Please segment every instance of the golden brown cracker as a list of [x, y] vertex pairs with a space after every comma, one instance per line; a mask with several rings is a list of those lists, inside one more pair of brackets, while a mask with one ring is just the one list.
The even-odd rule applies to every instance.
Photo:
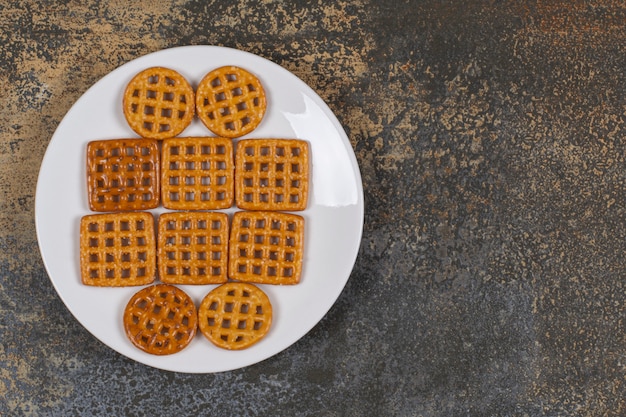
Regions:
[[165, 283], [176, 284], [215, 284], [227, 282], [228, 234], [228, 217], [226, 213], [193, 211], [195, 212], [171, 212], [161, 214], [158, 221], [158, 267], [160, 280]]
[[304, 218], [298, 215], [278, 212], [241, 211], [234, 213], [231, 228], [229, 247], [229, 277], [239, 281], [279, 285], [296, 284], [300, 281], [303, 260], [304, 246]]
[[123, 109], [124, 115], [129, 125], [136, 133], [145, 138], [162, 139], [176, 136], [182, 132], [191, 122], [195, 113], [195, 102], [193, 88], [181, 74], [174, 70], [162, 67], [153, 67], [144, 70], [134, 76], [128, 84], [123, 94]]
[[264, 89], [260, 81], [256, 76], [244, 69], [234, 66], [225, 66], [216, 69], [206, 74], [199, 84], [196, 90], [196, 111], [199, 118], [206, 127], [218, 136], [233, 138], [239, 137], [251, 132], [258, 126], [265, 114], [267, 103]]
[[127, 336], [134, 345], [145, 352], [156, 355], [166, 355], [179, 352], [189, 344], [197, 332], [197, 311], [192, 299], [182, 290], [174, 286], [165, 284], [158, 284], [143, 289], [134, 294], [128, 302], [123, 315], [123, 324]]
[[156, 246], [153, 214], [145, 212], [124, 212], [88, 215], [83, 217], [80, 224], [80, 261], [82, 282], [86, 285], [114, 287], [144, 285], [154, 282], [156, 275]]
[[162, 203], [165, 208], [179, 210], [209, 210], [230, 208], [234, 201], [234, 158], [232, 141], [227, 138], [205, 137], [166, 138], [162, 144], [162, 177], [161, 181], [162, 189]]
[[309, 147], [307, 141], [292, 139], [250, 139], [238, 141], [236, 153], [235, 190], [235, 199], [237, 207], [245, 210], [298, 211], [306, 209], [308, 200], [309, 170]]
[[245, 349], [256, 343], [266, 335], [270, 328], [272, 320], [272, 305], [266, 294], [259, 288], [251, 284], [231, 282], [217, 287], [206, 295], [198, 308], [198, 322], [201, 333], [210, 341], [220, 348], [235, 350]]

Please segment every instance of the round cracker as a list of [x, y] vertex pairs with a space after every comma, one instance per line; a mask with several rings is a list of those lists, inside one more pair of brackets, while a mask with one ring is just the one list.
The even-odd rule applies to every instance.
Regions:
[[196, 89], [196, 112], [204, 125], [218, 136], [233, 138], [239, 137], [251, 132], [258, 126], [265, 114], [267, 103], [264, 89], [259, 79], [248, 71], [236, 66], [224, 66], [207, 73]]
[[123, 322], [126, 334], [130, 341], [138, 348], [148, 353], [156, 355], [166, 355], [179, 352], [189, 344], [197, 332], [197, 311], [192, 299], [182, 290], [172, 285], [164, 284], [158, 284], [142, 289], [133, 295], [126, 306], [123, 317]]
[[134, 76], [125, 89], [123, 100], [123, 109], [124, 115], [129, 125], [136, 133], [145, 138], [162, 139], [173, 137], [181, 133], [191, 122], [195, 113], [194, 91], [190, 84], [181, 74], [174, 70], [162, 67], [153, 67], [144, 70]]
[[210, 341], [218, 347], [230, 350], [239, 350], [247, 348], [258, 342], [266, 335], [270, 328], [272, 320], [272, 305], [267, 295], [257, 286], [241, 282], [229, 282], [214, 289], [206, 295], [198, 309], [198, 320], [201, 333]]

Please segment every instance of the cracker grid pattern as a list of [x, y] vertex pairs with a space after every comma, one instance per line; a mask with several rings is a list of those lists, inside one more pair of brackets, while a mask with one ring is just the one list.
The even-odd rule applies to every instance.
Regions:
[[182, 132], [192, 121], [195, 110], [195, 102], [193, 89], [181, 74], [171, 69], [160, 67], [153, 67], [138, 73], [129, 83], [124, 93], [123, 106], [125, 116], [129, 125], [136, 133], [145, 138], [162, 139], [175, 136]]
[[265, 113], [266, 107], [265, 92], [258, 78], [244, 69], [233, 66], [226, 66], [211, 71], [201, 80], [196, 91], [196, 109], [198, 116], [208, 129], [219, 136], [233, 138], [245, 135], [255, 129], [261, 121]]
[[308, 197], [309, 165], [309, 153], [307, 141], [291, 139], [250, 139], [241, 141], [237, 144], [235, 189], [236, 193], [235, 199], [237, 207], [247, 210], [271, 210], [300, 211], [306, 209]]
[[159, 217], [158, 250], [158, 264], [160, 280], [165, 283], [176, 284], [212, 284], [223, 283], [227, 281], [228, 231], [228, 217], [225, 213], [209, 212], [178, 212], [176, 213], [164, 213]]
[[100, 212], [130, 210], [143, 210], [157, 208], [160, 198], [160, 156], [157, 141], [150, 139], [117, 139], [94, 141], [90, 142], [87, 147], [87, 169], [88, 197], [90, 210]]
[[232, 140], [225, 138], [203, 137], [191, 137], [187, 138], [173, 138], [164, 140], [162, 148], [162, 199], [164, 208], [183, 210], [214, 209], [225, 209], [232, 206], [234, 199], [234, 172], [233, 149]]
[[163, 355], [179, 352], [189, 344], [197, 332], [197, 311], [192, 299], [183, 291], [171, 285], [161, 284], [145, 288], [134, 294], [125, 308], [123, 321], [126, 334], [133, 344], [140, 349], [152, 354]]
[[299, 282], [302, 268], [304, 239], [304, 219], [299, 215], [276, 212], [242, 212], [234, 213], [231, 229], [229, 249], [229, 277], [236, 280], [248, 282], [271, 284], [295, 284]]
[[256, 343], [265, 336], [271, 326], [272, 316], [272, 306], [269, 299], [265, 293], [254, 285], [242, 283], [227, 283], [211, 291], [203, 300], [198, 309], [199, 325], [200, 330], [206, 338], [219, 347], [234, 350], [244, 349]]
[[141, 212], [129, 212], [127, 213], [113, 213], [89, 215], [82, 217], [80, 227], [80, 259], [82, 280], [85, 285], [118, 287], [123, 286], [145, 285], [154, 281], [156, 268], [156, 247], [153, 216], [149, 213]]

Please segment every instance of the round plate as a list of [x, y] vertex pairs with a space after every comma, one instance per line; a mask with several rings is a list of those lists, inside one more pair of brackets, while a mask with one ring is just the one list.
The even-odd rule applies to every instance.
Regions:
[[[362, 234], [364, 211], [362, 183], [356, 159], [347, 136], [334, 115], [320, 97], [300, 79], [278, 65], [252, 54], [232, 49], [212, 46], [186, 46], [159, 51], [136, 59], [109, 73], [88, 90], [74, 105], [62, 120], [50, 142], [41, 166], [36, 193], [36, 227], [42, 257], [51, 280], [60, 297], [79, 322], [102, 342], [127, 357], [150, 366], [171, 371], [194, 373], [220, 372], [250, 365], [273, 356], [296, 342], [318, 323], [334, 303], [347, 282], [357, 256]], [[258, 75], [266, 90], [268, 107], [261, 125], [244, 138], [296, 138], [308, 141], [311, 149], [311, 171], [308, 209], [300, 213], [305, 219], [304, 264], [300, 283], [293, 286], [259, 285], [269, 297], [274, 308], [273, 326], [262, 341], [244, 351], [229, 351], [217, 348], [200, 334], [181, 352], [167, 356], [153, 356], [139, 350], [125, 337], [122, 320], [123, 308], [139, 287], [119, 288], [88, 287], [81, 283], [79, 263], [79, 226], [81, 217], [90, 213], [86, 192], [86, 144], [92, 140], [137, 137], [126, 123], [122, 111], [122, 97], [125, 86], [136, 73], [150, 66], [164, 66], [179, 71], [195, 87], [206, 73], [222, 65], [238, 65]], [[215, 285], [181, 286], [198, 304]], [[179, 136], [214, 136], [197, 119]], [[160, 208], [152, 211], [156, 215], [164, 210]]]

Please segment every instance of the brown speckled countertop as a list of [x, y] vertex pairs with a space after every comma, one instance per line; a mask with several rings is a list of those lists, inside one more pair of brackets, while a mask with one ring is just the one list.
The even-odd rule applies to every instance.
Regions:
[[[172, 1], [151, 5], [127, 2], [10, 0], [0, 5], [0, 244], [0, 416], [194, 414], [257, 416], [617, 416], [626, 414], [626, 99], [626, 5], [618, 0], [452, 1], [354, 1], [320, 2]], [[222, 45], [255, 53], [288, 69], [309, 84], [330, 106], [347, 132], [361, 168], [367, 209], [362, 243], [354, 270], [338, 302], [311, 332], [284, 352], [249, 368], [217, 374], [191, 375], [157, 370], [129, 360], [99, 342], [74, 319], [52, 287], [39, 255], [34, 222], [34, 197], [39, 166], [52, 134], [68, 109], [97, 80], [131, 59], [168, 47], [198, 44]]]

